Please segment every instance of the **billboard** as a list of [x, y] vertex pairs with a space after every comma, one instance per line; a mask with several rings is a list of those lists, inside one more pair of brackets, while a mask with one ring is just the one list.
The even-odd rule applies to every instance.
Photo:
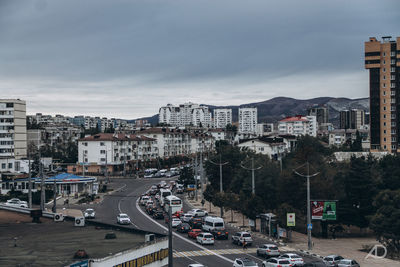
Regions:
[[311, 208], [312, 220], [336, 220], [336, 201], [311, 201]]
[[295, 225], [295, 213], [287, 213], [287, 226], [290, 227], [294, 227]]

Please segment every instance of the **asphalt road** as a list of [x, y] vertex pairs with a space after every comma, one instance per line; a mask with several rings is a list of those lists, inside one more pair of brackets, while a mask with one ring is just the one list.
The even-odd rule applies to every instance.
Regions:
[[[153, 185], [162, 180], [169, 180], [160, 178], [159, 179], [151, 178], [149, 179], [117, 179], [113, 180], [113, 188], [118, 188], [119, 190], [110, 195], [106, 196], [101, 203], [92, 206], [96, 211], [96, 220], [104, 222], [116, 224], [116, 218], [119, 213], [127, 213], [130, 217], [132, 222], [132, 226], [139, 229], [167, 234], [167, 226], [163, 220], [155, 220], [148, 216], [138, 204], [138, 198]], [[185, 267], [192, 263], [200, 263], [209, 267], [215, 266], [222, 267], [232, 266], [234, 259], [241, 257], [247, 257], [257, 262], [261, 267], [262, 259], [256, 256], [255, 249], [259, 244], [268, 243], [266, 240], [254, 237], [254, 244], [245, 251], [239, 246], [232, 244], [230, 237], [228, 240], [216, 240], [214, 245], [203, 246], [194, 242], [195, 240], [187, 238], [187, 234], [178, 233], [174, 228], [173, 244], [174, 255], [174, 266], [179, 267]], [[230, 235], [237, 230], [227, 227]], [[191, 208], [184, 204], [185, 212]], [[83, 210], [91, 206], [88, 205], [80, 208]], [[309, 258], [304, 258], [306, 262], [312, 260]]]

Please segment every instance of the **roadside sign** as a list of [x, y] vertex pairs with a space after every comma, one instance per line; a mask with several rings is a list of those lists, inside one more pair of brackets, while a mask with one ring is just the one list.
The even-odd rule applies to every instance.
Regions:
[[194, 191], [195, 189], [195, 185], [193, 184], [188, 184], [187, 187], [187, 191]]
[[308, 230], [312, 230], [312, 224], [307, 224], [307, 228]]
[[287, 226], [290, 227], [294, 227], [295, 225], [295, 213], [287, 213]]
[[336, 201], [311, 201], [311, 204], [312, 220], [336, 220]]
[[255, 224], [254, 220], [250, 219], [249, 220], [249, 225], [250, 227], [254, 227], [255, 225]]

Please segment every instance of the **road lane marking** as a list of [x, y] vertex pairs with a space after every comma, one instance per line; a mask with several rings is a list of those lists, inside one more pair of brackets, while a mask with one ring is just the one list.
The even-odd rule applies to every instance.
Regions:
[[244, 254], [258, 259], [260, 259], [247, 253], [255, 253], [257, 252], [257, 248], [249, 248], [245, 250], [235, 249], [225, 249], [205, 250], [189, 251], [185, 251], [175, 252], [174, 254], [174, 258], [176, 258], [188, 256], [199, 256], [216, 255], [214, 254], [221, 255], [226, 255], [239, 254], [243, 255]]
[[[235, 262], [234, 261], [228, 258], [213, 252], [213, 251], [210, 250], [205, 248], [198, 244], [181, 236], [174, 232], [172, 234], [176, 237], [180, 238], [180, 239], [193, 245], [201, 249], [201, 250], [205, 250], [214, 255], [222, 259], [231, 263]], [[139, 206], [139, 197], [136, 202], [136, 207], [139, 212], [143, 214], [142, 215], [146, 217], [154, 223], [163, 229], [168, 232], [168, 228], [162, 225], [158, 222], [156, 221], [143, 211]]]
[[[121, 202], [126, 198], [132, 195], [133, 194], [135, 193], [133, 192], [131, 193], [126, 196], [122, 198], [118, 201], [118, 209], [120, 213], [123, 213], [121, 207]], [[136, 224], [131, 221], [131, 224], [138, 229], [139, 229], [139, 228]], [[124, 186], [123, 186], [116, 190], [119, 190], [127, 186], [126, 185], [125, 183]]]

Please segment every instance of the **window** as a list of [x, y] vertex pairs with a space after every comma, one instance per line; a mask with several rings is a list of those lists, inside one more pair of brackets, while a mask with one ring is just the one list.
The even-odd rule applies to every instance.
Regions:
[[391, 79], [392, 81], [395, 80], [395, 75], [391, 75]]
[[396, 140], [396, 137], [392, 137], [391, 140], [393, 142], [397, 141]]
[[396, 149], [396, 145], [391, 145], [392, 150], [395, 150]]
[[391, 122], [391, 126], [394, 127], [396, 126], [396, 122]]
[[105, 143], [104, 142], [100, 142], [100, 146], [105, 146]]
[[385, 104], [386, 103], [386, 99], [383, 99], [383, 103]]
[[391, 72], [395, 72], [395, 67], [392, 67], [390, 68]]
[[395, 96], [396, 94], [394, 90], [391, 91], [391, 96]]
[[383, 96], [386, 96], [386, 91], [384, 89], [383, 94]]
[[14, 103], [6, 103], [6, 108], [10, 108], [14, 107]]
[[395, 98], [391, 98], [391, 103], [396, 103], [396, 99]]
[[386, 114], [383, 114], [383, 118], [385, 119], [386, 118]]
[[386, 84], [384, 82], [383, 84], [383, 88], [386, 88]]
[[387, 61], [383, 60], [383, 64], [386, 64], [386, 62]]
[[2, 163], [2, 169], [5, 169], [6, 167], [6, 163]]
[[383, 122], [383, 126], [386, 126], [386, 122]]
[[383, 134], [386, 134], [386, 130], [382, 131], [385, 133]]
[[12, 163], [8, 163], [8, 168], [11, 169], [13, 168], [13, 164]]
[[384, 142], [386, 142], [386, 138], [382, 138], [384, 139]]
[[386, 75], [384, 75], [383, 78], [383, 80], [386, 80]]
[[391, 64], [395, 64], [396, 62], [396, 60], [395, 59], [391, 59]]
[[381, 71], [386, 72], [386, 68], [382, 68], [384, 69]]
[[100, 154], [105, 154], [107, 152], [104, 150], [100, 150]]
[[391, 83], [391, 88], [395, 88], [395, 83]]
[[396, 107], [395, 106], [391, 106], [391, 111], [395, 111], [396, 109]]
[[391, 119], [395, 119], [396, 118], [396, 114], [391, 114]]
[[386, 111], [386, 107], [384, 105], [383, 110]]
[[387, 56], [386, 55], [386, 52], [383, 52], [383, 57]]

